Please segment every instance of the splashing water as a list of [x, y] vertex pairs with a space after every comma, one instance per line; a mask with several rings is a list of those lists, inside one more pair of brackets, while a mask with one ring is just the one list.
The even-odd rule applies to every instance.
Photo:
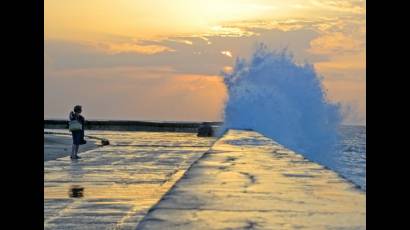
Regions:
[[228, 92], [228, 99], [225, 105], [224, 118], [224, 124], [220, 131], [224, 132], [227, 128], [244, 129], [252, 129], [269, 137], [288, 148], [304, 155], [309, 159], [315, 161], [331, 168], [335, 168], [336, 163], [331, 155], [338, 138], [338, 128], [341, 121], [340, 106], [329, 102], [326, 97], [321, 82], [312, 65], [308, 64], [300, 65], [296, 64], [291, 54], [285, 50], [281, 51], [270, 51], [262, 43], [256, 50], [250, 61], [238, 58], [232, 73], [223, 73], [225, 82]]

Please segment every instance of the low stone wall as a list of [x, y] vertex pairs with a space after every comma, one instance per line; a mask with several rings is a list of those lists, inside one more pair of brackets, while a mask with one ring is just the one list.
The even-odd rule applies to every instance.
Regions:
[[[154, 131], [177, 132], [197, 132], [199, 125], [203, 122], [157, 122], [137, 121], [115, 120], [87, 120], [84, 127], [88, 130], [103, 130], [126, 131]], [[68, 120], [44, 120], [44, 129], [68, 129]], [[222, 123], [220, 122], [208, 122], [213, 128], [215, 131]]]

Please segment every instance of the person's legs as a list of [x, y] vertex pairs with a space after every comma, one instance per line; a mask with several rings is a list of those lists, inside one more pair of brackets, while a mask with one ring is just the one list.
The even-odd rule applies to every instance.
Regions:
[[77, 131], [73, 131], [72, 133], [73, 141], [72, 151], [71, 158], [73, 159], [77, 159], [81, 157], [78, 157], [79, 146], [81, 138], [81, 132]]
[[71, 158], [75, 158], [75, 157], [77, 153], [77, 151], [78, 147], [77, 149], [78, 146], [74, 144], [72, 146]]

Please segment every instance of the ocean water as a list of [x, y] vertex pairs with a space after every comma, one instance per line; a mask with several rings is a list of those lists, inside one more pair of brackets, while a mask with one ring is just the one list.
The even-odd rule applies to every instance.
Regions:
[[332, 169], [364, 190], [366, 189], [365, 177], [366, 165], [366, 132], [365, 127], [355, 126], [342, 126], [343, 117], [340, 104], [328, 100], [327, 93], [322, 83], [323, 77], [317, 73], [313, 65], [306, 63], [301, 64], [296, 63], [291, 53], [286, 50], [279, 51], [275, 50], [269, 50], [264, 44], [260, 44], [249, 59], [237, 58], [233, 71], [228, 73], [222, 73], [228, 94], [224, 109], [224, 123], [220, 130], [221, 134], [227, 129], [252, 129], [274, 140], [285, 147], [303, 155], [308, 159]]
[[336, 154], [334, 154], [336, 164], [334, 169], [341, 175], [355, 184], [359, 186], [362, 190], [366, 191], [366, 126], [342, 126], [339, 128], [340, 134], [340, 139], [337, 145], [335, 150]]

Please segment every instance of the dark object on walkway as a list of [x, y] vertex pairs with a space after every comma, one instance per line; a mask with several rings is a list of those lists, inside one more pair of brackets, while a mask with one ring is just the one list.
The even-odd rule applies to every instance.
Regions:
[[205, 122], [203, 123], [199, 126], [197, 136], [200, 137], [212, 137], [213, 135], [213, 131], [212, 127], [209, 123]]
[[70, 156], [71, 161], [72, 160], [76, 160], [81, 159], [81, 157], [77, 155], [73, 156]]
[[82, 198], [84, 195], [84, 188], [77, 185], [74, 185], [70, 187], [69, 193], [69, 197], [74, 198]]
[[106, 139], [102, 139], [101, 142], [101, 143], [103, 146], [111, 144], [108, 142], [110, 141]]

